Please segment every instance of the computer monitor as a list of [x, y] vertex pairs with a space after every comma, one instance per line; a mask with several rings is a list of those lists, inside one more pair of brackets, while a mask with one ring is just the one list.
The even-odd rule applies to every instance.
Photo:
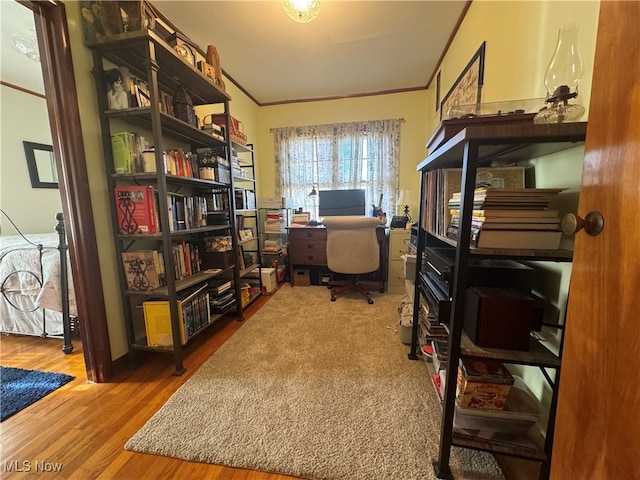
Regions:
[[332, 216], [363, 216], [366, 214], [365, 189], [349, 189], [345, 190], [319, 190], [319, 216], [322, 218]]

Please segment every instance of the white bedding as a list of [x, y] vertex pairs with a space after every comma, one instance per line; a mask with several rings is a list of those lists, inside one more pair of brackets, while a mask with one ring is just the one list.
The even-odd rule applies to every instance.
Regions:
[[[33, 335], [63, 335], [60, 271], [60, 256], [57, 248], [59, 240], [57, 232], [52, 234], [25, 235], [31, 243], [43, 245], [41, 260], [39, 250], [19, 236], [0, 236], [0, 283], [2, 290], [0, 297], [0, 321], [2, 333], [19, 333]], [[77, 316], [77, 310], [70, 267], [67, 259], [69, 291], [69, 309], [72, 316]]]

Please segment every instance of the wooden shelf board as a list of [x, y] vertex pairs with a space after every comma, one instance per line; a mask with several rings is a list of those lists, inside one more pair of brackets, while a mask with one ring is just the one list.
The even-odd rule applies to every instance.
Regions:
[[544, 346], [541, 342], [530, 336], [529, 351], [522, 351], [486, 348], [475, 345], [463, 330], [461, 341], [461, 356], [469, 356], [499, 360], [503, 362], [525, 365], [541, 366], [553, 368], [559, 368], [561, 363], [560, 358]]
[[505, 454], [521, 458], [540, 461], [545, 461], [547, 457], [542, 447], [542, 442], [538, 439], [530, 437], [530, 440], [536, 445], [536, 449], [534, 450], [517, 446], [512, 446], [501, 443], [497, 443], [489, 439], [486, 439], [464, 435], [454, 432], [453, 434], [452, 445], [467, 448], [495, 453]]

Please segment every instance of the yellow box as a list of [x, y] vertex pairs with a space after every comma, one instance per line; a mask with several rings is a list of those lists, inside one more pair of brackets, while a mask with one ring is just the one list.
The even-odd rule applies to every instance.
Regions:
[[[143, 309], [145, 321], [145, 326], [147, 338], [147, 345], [151, 347], [172, 347], [173, 345], [170, 310], [168, 301], [147, 301], [143, 303]], [[178, 301], [178, 310], [180, 329], [180, 336], [182, 345], [186, 344], [186, 339], [182, 305], [182, 301]]]

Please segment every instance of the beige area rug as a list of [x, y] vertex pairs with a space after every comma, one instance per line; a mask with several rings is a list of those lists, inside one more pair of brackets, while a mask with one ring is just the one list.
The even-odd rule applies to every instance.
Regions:
[[[126, 444], [127, 450], [180, 458], [186, 460], [280, 473], [315, 480], [402, 480], [435, 479], [432, 462], [437, 456], [441, 409], [431, 385], [425, 362], [407, 360], [409, 348], [401, 343], [395, 330], [401, 295], [373, 293], [375, 303], [369, 306], [361, 296], [344, 296], [331, 303], [326, 287], [318, 286], [292, 288], [285, 285], [210, 358]], [[450, 465], [456, 479], [485, 480], [503, 478], [491, 455], [466, 449], [453, 449]]]

